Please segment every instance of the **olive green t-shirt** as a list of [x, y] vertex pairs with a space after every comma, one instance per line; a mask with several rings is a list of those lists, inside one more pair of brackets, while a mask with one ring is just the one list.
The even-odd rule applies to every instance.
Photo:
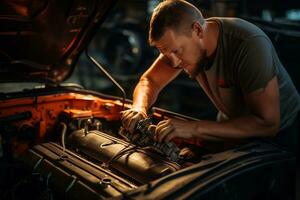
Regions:
[[271, 41], [263, 31], [256, 26], [244, 20], [237, 18], [223, 18], [213, 17], [206, 20], [218, 22], [220, 32], [219, 33], [218, 45], [211, 65], [205, 67], [205, 77], [209, 89], [205, 88], [203, 82], [203, 77], [199, 76], [196, 78], [218, 109], [229, 118], [239, 116], [249, 112], [243, 98], [243, 95], [254, 91], [260, 88], [264, 88], [273, 77], [277, 76], [279, 89], [280, 103], [281, 130], [289, 126], [295, 119], [297, 113], [300, 109], [300, 97], [294, 85], [279, 59]]

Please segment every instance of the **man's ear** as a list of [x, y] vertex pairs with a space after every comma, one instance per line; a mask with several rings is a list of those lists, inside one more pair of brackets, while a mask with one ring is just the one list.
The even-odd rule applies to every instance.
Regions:
[[203, 29], [199, 22], [193, 22], [192, 27], [192, 31], [195, 31], [196, 35], [201, 38], [203, 37]]

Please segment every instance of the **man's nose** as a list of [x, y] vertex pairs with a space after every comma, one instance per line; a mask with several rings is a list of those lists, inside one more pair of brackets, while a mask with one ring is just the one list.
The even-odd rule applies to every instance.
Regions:
[[178, 57], [178, 56], [173, 53], [171, 53], [170, 52], [169, 57], [172, 63], [173, 67], [177, 67], [181, 64], [182, 60], [179, 58]]

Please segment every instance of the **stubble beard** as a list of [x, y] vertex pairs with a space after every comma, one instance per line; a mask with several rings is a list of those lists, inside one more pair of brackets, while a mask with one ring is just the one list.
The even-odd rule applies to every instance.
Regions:
[[202, 69], [203, 71], [203, 66], [207, 61], [208, 59], [206, 50], [202, 50], [197, 62], [196, 63], [193, 67], [189, 74], [189, 76], [191, 79], [195, 79], [195, 77], [197, 77], [201, 71]]

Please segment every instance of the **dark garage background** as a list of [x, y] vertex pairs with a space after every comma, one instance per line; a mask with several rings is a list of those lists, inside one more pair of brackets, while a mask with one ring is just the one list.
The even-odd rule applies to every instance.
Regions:
[[[89, 52], [94, 57], [103, 65], [124, 88], [127, 93], [127, 97], [131, 99], [134, 87], [137, 82], [139, 77], [148, 67], [158, 54], [158, 51], [147, 44], [148, 23], [152, 10], [160, 1], [158, 0], [128, 0], [126, 1], [119, 1], [110, 13], [106, 20], [89, 46]], [[252, 22], [256, 24], [266, 32], [272, 40], [275, 47], [282, 62], [290, 74], [299, 92], [300, 89], [300, 81], [298, 77], [300, 70], [298, 59], [300, 55], [299, 49], [300, 43], [300, 1], [296, 0], [272, 0], [240, 0], [189, 0], [194, 4], [203, 12], [205, 17], [215, 16], [240, 17]], [[163, 91], [155, 105], [164, 108], [177, 112], [198, 118], [215, 118], [216, 111], [214, 107], [195, 81], [189, 79], [186, 75], [182, 74], [165, 89]], [[73, 75], [67, 82], [76, 82], [84, 87], [102, 92], [120, 96], [121, 94], [115, 86], [82, 55]]]

